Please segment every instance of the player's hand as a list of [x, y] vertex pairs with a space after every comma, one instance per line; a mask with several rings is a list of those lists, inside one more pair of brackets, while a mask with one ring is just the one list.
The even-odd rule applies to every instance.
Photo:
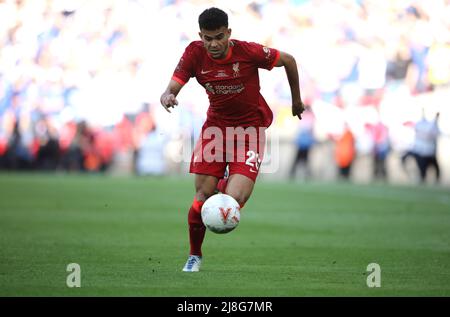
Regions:
[[304, 111], [306, 107], [302, 101], [298, 102], [294, 102], [292, 105], [292, 115], [295, 116], [299, 116], [297, 117], [301, 120], [302, 119], [301, 115]]
[[163, 107], [170, 113], [171, 113], [170, 109], [168, 108], [172, 108], [179, 104], [174, 95], [175, 94], [163, 94], [160, 99], [160, 101]]

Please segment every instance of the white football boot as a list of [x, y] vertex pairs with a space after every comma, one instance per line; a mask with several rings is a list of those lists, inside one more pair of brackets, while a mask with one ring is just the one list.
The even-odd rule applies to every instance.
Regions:
[[187, 272], [198, 272], [200, 268], [201, 264], [202, 258], [201, 256], [194, 255], [190, 255], [182, 271]]

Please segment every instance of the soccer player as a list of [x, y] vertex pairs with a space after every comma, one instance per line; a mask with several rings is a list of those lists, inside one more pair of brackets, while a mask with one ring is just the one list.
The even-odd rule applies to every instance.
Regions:
[[[195, 195], [188, 214], [190, 246], [190, 255], [183, 269], [186, 273], [199, 271], [202, 259], [201, 247], [204, 239], [206, 229], [201, 218], [201, 208], [206, 199], [215, 193], [217, 188], [235, 199], [242, 208], [251, 195], [262, 159], [265, 136], [264, 129], [270, 126], [274, 115], [260, 93], [258, 67], [270, 70], [274, 67], [285, 67], [292, 97], [292, 115], [300, 117], [305, 108], [301, 98], [298, 71], [295, 59], [290, 54], [258, 44], [231, 39], [231, 30], [228, 26], [228, 15], [218, 8], [208, 8], [199, 15], [200, 41], [195, 41], [189, 44], [181, 58], [166, 89], [160, 99], [162, 105], [168, 112], [179, 103], [175, 97], [192, 76], [204, 87], [210, 102], [206, 121], [203, 126], [201, 135], [193, 152], [189, 172], [195, 174]], [[251, 135], [243, 140], [238, 136], [227, 134], [227, 127], [249, 129]], [[210, 155], [205, 154], [211, 147], [212, 142], [217, 149], [211, 151]], [[230, 140], [238, 142], [230, 149], [229, 145]], [[219, 137], [217, 132], [223, 132], [223, 137]], [[240, 153], [244, 153], [245, 157], [238, 157]], [[226, 150], [219, 146], [224, 145]], [[224, 178], [226, 170], [228, 175]], [[236, 145], [237, 151], [233, 151]]]

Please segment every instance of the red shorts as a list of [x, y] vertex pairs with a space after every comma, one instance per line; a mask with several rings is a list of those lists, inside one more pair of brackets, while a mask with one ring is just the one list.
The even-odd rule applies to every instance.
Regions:
[[257, 128], [251, 127], [247, 128], [237, 127], [227, 127], [229, 128], [209, 126], [206, 122], [202, 128], [201, 134], [193, 152], [190, 165], [190, 173], [209, 175], [219, 178], [223, 178], [227, 164], [229, 167], [229, 175], [238, 174], [244, 175], [255, 181], [263, 158], [265, 142], [265, 127]]

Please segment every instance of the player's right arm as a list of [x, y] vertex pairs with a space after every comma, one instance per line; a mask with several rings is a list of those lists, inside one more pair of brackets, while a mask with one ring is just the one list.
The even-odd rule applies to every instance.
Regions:
[[163, 107], [170, 113], [170, 108], [172, 108], [179, 104], [176, 98], [176, 97], [180, 91], [183, 86], [178, 82], [173, 79], [171, 79], [166, 89], [163, 93], [160, 98], [160, 101]]
[[190, 78], [195, 76], [194, 67], [195, 69], [194, 62], [196, 60], [195, 55], [194, 48], [200, 45], [193, 42], [187, 47], [186, 47], [185, 51], [180, 59], [178, 64], [174, 71], [173, 75], [166, 89], [160, 97], [160, 101], [163, 107], [170, 113], [170, 109], [179, 104], [176, 98], [182, 87], [188, 82]]

